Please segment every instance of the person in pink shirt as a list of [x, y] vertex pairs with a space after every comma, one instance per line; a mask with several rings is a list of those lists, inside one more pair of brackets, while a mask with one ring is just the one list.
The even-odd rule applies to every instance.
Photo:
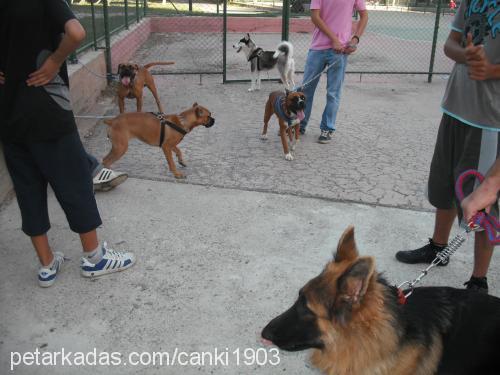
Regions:
[[[306, 96], [307, 101], [304, 119], [301, 121], [300, 132], [304, 135], [311, 113], [313, 100], [315, 91], [320, 78], [320, 72], [327, 66], [333, 65], [327, 72], [327, 100], [320, 125], [321, 133], [318, 140], [319, 143], [329, 143], [335, 128], [336, 118], [340, 102], [340, 98], [348, 55], [355, 52], [368, 22], [368, 15], [364, 0], [312, 0], [310, 5], [312, 22], [316, 26], [314, 31], [311, 45], [308, 53], [301, 90]], [[360, 18], [354, 34], [352, 28], [352, 17], [355, 10], [359, 13]]]

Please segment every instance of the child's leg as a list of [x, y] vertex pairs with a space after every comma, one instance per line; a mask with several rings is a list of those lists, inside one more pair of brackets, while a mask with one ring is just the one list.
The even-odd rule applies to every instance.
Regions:
[[39, 259], [42, 266], [48, 266], [53, 262], [54, 256], [48, 242], [47, 234], [37, 236], [31, 236], [31, 240]]
[[91, 231], [86, 233], [80, 233], [80, 238], [82, 245], [83, 251], [86, 252], [90, 252], [95, 250], [99, 245], [99, 243], [96, 230], [95, 229]]

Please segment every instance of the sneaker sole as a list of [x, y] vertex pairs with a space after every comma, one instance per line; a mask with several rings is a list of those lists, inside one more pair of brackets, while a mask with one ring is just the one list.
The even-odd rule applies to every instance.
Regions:
[[326, 144], [330, 143], [330, 140], [318, 140], [318, 143], [322, 144]]
[[[433, 262], [416, 261], [414, 262], [403, 259], [401, 259], [397, 253], [395, 257], [397, 261], [398, 261], [405, 264], [430, 264]], [[436, 265], [442, 267], [449, 265], [449, 258], [445, 263], [441, 262]]]
[[126, 181], [128, 179], [128, 175], [124, 173], [124, 175], [119, 176], [109, 181], [101, 183], [94, 185], [94, 191], [99, 191], [106, 192], [112, 189]]
[[47, 288], [53, 285], [57, 279], [57, 277], [53, 279], [48, 281], [44, 281], [38, 280], [38, 282], [39, 286], [43, 288]]
[[126, 266], [114, 269], [109, 270], [91, 271], [85, 271], [81, 270], [81, 275], [86, 278], [93, 278], [100, 277], [105, 275], [123, 271], [128, 269], [133, 266], [136, 262], [136, 260], [135, 260]]

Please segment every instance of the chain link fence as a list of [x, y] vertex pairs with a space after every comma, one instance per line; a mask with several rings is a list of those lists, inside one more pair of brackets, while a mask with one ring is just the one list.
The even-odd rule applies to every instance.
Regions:
[[[78, 52], [102, 48], [106, 51], [108, 73], [116, 72], [117, 65], [122, 62], [132, 62], [142, 65], [156, 61], [174, 61], [175, 65], [153, 68], [152, 72], [156, 74], [223, 74], [224, 82], [237, 81], [250, 78], [249, 65], [244, 55], [236, 52], [233, 46], [248, 32], [257, 45], [265, 49], [273, 50], [282, 39], [289, 39], [294, 46], [294, 55], [297, 73], [303, 71], [314, 28], [310, 20], [309, 0], [92, 0], [67, 0], [87, 31], [87, 39]], [[350, 57], [347, 71], [351, 73], [410, 74], [449, 73], [453, 63], [443, 55], [443, 45], [450, 30], [449, 26], [453, 16], [447, 0], [440, 4], [433, 0], [369, 0], [367, 4], [369, 15], [369, 22], [357, 52]], [[267, 77], [273, 79], [278, 78], [276, 72], [269, 72]], [[358, 15], [353, 14], [354, 25]]]

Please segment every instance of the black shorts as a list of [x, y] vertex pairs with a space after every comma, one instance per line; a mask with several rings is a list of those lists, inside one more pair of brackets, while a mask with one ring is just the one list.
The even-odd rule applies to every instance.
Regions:
[[102, 224], [94, 196], [89, 160], [77, 132], [73, 132], [55, 140], [35, 143], [3, 143], [7, 168], [12, 179], [22, 217], [22, 229], [28, 236], [36, 236], [44, 234], [50, 229], [47, 202], [47, 187], [49, 183], [67, 218], [71, 230], [78, 233], [85, 233], [95, 229]]
[[[460, 221], [462, 217], [461, 207], [455, 194], [455, 183], [461, 173], [469, 169], [474, 169], [485, 175], [493, 164], [499, 155], [500, 137], [500, 132], [485, 130], [468, 125], [444, 113], [440, 125], [430, 171], [428, 183], [428, 194], [429, 202], [435, 207], [441, 209], [458, 208], [459, 217]], [[469, 178], [464, 184], [464, 195], [466, 196], [472, 192], [476, 185], [475, 179]], [[491, 214], [498, 218], [498, 201], [492, 208]]]

